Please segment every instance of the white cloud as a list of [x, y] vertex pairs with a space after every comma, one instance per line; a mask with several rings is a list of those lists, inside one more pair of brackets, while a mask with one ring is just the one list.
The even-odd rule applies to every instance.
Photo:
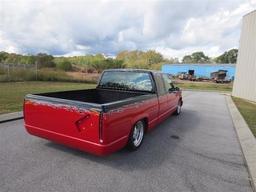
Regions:
[[227, 45], [229, 46], [233, 46], [238, 44], [238, 36], [241, 22], [242, 18], [241, 16], [249, 11], [251, 7], [247, 4], [242, 4], [235, 9], [231, 11], [222, 9], [214, 14], [201, 18], [192, 18], [188, 19], [187, 23], [182, 33], [181, 40], [189, 45], [193, 45], [195, 46], [199, 44], [203, 44], [207, 45], [212, 44], [217, 44], [220, 46], [224, 46], [227, 42], [225, 38], [229, 38], [229, 36], [233, 36], [233, 32], [237, 33], [235, 37], [231, 40], [234, 40]]
[[210, 47], [206, 46], [198, 46], [196, 47], [186, 47], [178, 50], [170, 48], [156, 47], [156, 51], [161, 52], [165, 58], [175, 58], [175, 57], [181, 60], [184, 55], [188, 55], [196, 51], [200, 51], [204, 50], [204, 53], [207, 55], [213, 56], [217, 56], [221, 54], [222, 52], [219, 48], [218, 46], [214, 46]]
[[102, 52], [108, 55], [113, 55], [122, 50], [143, 49], [141, 50], [155, 49], [161, 52], [167, 57], [181, 57], [194, 51], [202, 50], [211, 56], [214, 56], [221, 53], [227, 49], [238, 46], [240, 27], [242, 16], [253, 9], [256, 5], [256, 0], [246, 1], [238, 0], [220, 1], [222, 0], [210, 1], [199, 0], [191, 1], [158, 1], [154, 0], [142, 1], [116, 1], [100, 0], [96, 1], [68, 0], [57, 1], [43, 0], [16, 0], [12, 1], [6, 0], [0, 0], [0, 50], [23, 53], [32, 53], [45, 52], [56, 55], [71, 55]]

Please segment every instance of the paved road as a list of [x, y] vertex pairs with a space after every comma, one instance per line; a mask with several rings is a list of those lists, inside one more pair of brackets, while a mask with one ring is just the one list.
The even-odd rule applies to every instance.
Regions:
[[132, 191], [148, 191], [199, 192], [215, 191], [224, 192], [241, 192], [252, 191], [248, 179], [248, 173], [246, 169], [227, 106], [224, 95], [216, 93], [200, 92], [185, 92], [183, 113], [179, 117], [172, 116], [147, 135], [142, 146], [138, 151], [131, 153], [126, 150], [122, 150], [110, 156], [103, 158], [97, 157], [61, 146], [45, 140], [28, 135], [24, 130], [21, 120], [0, 124], [0, 191], [23, 192], [57, 191], [61, 192], [72, 191]]

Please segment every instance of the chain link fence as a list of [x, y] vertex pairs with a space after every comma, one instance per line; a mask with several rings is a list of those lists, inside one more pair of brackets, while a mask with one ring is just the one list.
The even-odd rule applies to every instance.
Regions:
[[0, 82], [11, 81], [20, 81], [33, 80], [37, 80], [38, 78], [38, 69], [36, 64], [32, 65], [26, 64], [0, 64]]
[[38, 64], [4, 64], [0, 63], [0, 82], [4, 82], [25, 81], [52, 81], [83, 82], [91, 82], [95, 83], [97, 78], [98, 78], [98, 73], [96, 78], [95, 76], [94, 78], [93, 74], [87, 74], [83, 73], [82, 76], [80, 72], [75, 72], [69, 73], [62, 70], [59, 70], [55, 68], [41, 68], [36, 65]]

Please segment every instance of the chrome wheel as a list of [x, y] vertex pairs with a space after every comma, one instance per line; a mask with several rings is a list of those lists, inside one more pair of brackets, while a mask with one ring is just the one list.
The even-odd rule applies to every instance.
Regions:
[[144, 136], [144, 125], [142, 121], [140, 121], [136, 123], [134, 127], [132, 137], [133, 145], [136, 147], [138, 147], [141, 143]]
[[181, 110], [181, 106], [180, 101], [177, 107], [177, 114], [180, 114]]
[[178, 115], [181, 113], [181, 109], [182, 103], [183, 102], [179, 101], [177, 106], [176, 109], [175, 113], [173, 114]]

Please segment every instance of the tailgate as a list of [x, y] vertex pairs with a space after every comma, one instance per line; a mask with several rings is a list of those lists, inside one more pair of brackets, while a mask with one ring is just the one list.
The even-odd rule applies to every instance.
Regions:
[[67, 102], [70, 100], [57, 99], [53, 99], [45, 97], [39, 96], [40, 100], [33, 95], [29, 95], [33, 97], [26, 96], [24, 103], [24, 114], [25, 126], [29, 133], [52, 140], [54, 140], [53, 135], [60, 136], [67, 138], [82, 140], [95, 143], [99, 143], [99, 129], [100, 113], [99, 109], [94, 108], [80, 102]]

